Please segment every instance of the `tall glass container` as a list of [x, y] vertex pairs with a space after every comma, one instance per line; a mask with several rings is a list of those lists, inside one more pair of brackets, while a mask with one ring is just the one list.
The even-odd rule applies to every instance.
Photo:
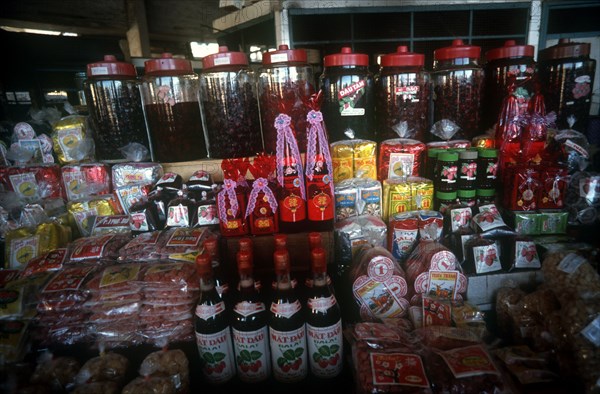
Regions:
[[[461, 39], [455, 39], [451, 46], [438, 49], [434, 51], [434, 64], [432, 76], [434, 85], [434, 129], [448, 131], [448, 122], [442, 121], [450, 121], [460, 128], [459, 133], [454, 134], [454, 138], [461, 136], [470, 140], [480, 132], [480, 112], [484, 73], [479, 64], [481, 50], [480, 46], [465, 45]], [[440, 139], [451, 139], [446, 135], [442, 136], [436, 135]]]
[[194, 160], [206, 157], [206, 144], [202, 124], [198, 94], [198, 75], [193, 72], [192, 66], [189, 60], [173, 58], [170, 53], [164, 53], [161, 58], [152, 59], [145, 62], [145, 74], [143, 78], [142, 91], [145, 111], [156, 161], [165, 162], [177, 162]]
[[130, 143], [136, 142], [146, 146], [150, 151], [150, 145], [143, 112], [140, 89], [140, 82], [137, 78], [135, 67], [131, 64], [119, 61], [112, 55], [106, 55], [102, 61], [87, 65], [87, 78], [83, 84], [85, 98], [84, 102], [87, 106], [94, 131], [95, 146], [97, 159], [101, 161], [116, 162], [126, 160], [119, 149]]
[[375, 104], [374, 78], [369, 69], [369, 57], [365, 54], [353, 53], [350, 47], [343, 47], [340, 53], [324, 56], [324, 69], [320, 79], [320, 84], [324, 97], [322, 108], [323, 117], [329, 136], [329, 142], [352, 139], [374, 140], [375, 120], [374, 112]]
[[229, 51], [226, 46], [221, 46], [218, 53], [206, 56], [202, 61], [203, 65], [203, 70], [200, 76], [200, 93], [203, 109], [205, 129], [207, 133], [208, 154], [210, 158], [231, 158], [252, 156], [263, 150], [256, 87], [256, 78], [254, 72], [250, 69], [246, 53]]
[[545, 104], [548, 112], [553, 111], [557, 113], [556, 125], [559, 129], [572, 128], [583, 133], [587, 132], [587, 124], [590, 110], [595, 73], [596, 61], [589, 57], [591, 44], [587, 43], [572, 42], [568, 39], [560, 39], [557, 45], [539, 51], [539, 68], [540, 80], [544, 89]]
[[295, 133], [299, 148], [302, 153], [306, 152], [307, 142], [306, 134], [307, 128], [307, 115], [310, 110], [305, 103], [315, 91], [312, 67], [307, 62], [307, 55], [305, 49], [291, 49], [286, 45], [280, 45], [276, 51], [263, 53], [262, 67], [258, 79], [259, 98], [262, 128], [265, 151], [269, 153], [276, 153], [277, 131], [274, 125], [275, 119], [280, 113], [284, 113], [291, 117], [291, 125]]
[[396, 52], [382, 56], [380, 73], [376, 81], [376, 98], [377, 138], [378, 142], [394, 138], [406, 138], [415, 139], [424, 142], [428, 124], [428, 115], [430, 91], [429, 75], [424, 69], [424, 55], [408, 52], [407, 46], [399, 46]]

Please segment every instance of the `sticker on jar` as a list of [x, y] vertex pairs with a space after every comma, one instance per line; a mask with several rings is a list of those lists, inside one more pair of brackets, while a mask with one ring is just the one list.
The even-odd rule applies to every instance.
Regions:
[[131, 231], [135, 231], [144, 232], [150, 231], [150, 226], [149, 226], [146, 214], [143, 212], [137, 212], [130, 215], [129, 220], [129, 226]]
[[[572, 90], [573, 98], [578, 99], [584, 98], [590, 95], [592, 91], [591, 86], [592, 78], [588, 75], [582, 75], [575, 78], [575, 85]], [[566, 103], [570, 105], [576, 104], [573, 102]]]
[[339, 109], [341, 116], [361, 116], [365, 115], [365, 108], [356, 108], [357, 103], [364, 94], [365, 92], [366, 80], [360, 80], [355, 83], [342, 89], [338, 93]]
[[587, 326], [581, 331], [581, 334], [597, 347], [600, 347], [600, 316], [598, 316]]
[[288, 54], [286, 53], [272, 53], [270, 57], [272, 63], [276, 63], [287, 62], [288, 60]]
[[473, 256], [475, 264], [475, 269], [478, 274], [486, 273], [491, 272], [498, 271], [502, 269], [501, 264], [499, 258], [499, 254], [498, 249], [496, 243], [490, 245], [476, 246], [473, 247]]
[[219, 220], [217, 212], [217, 208], [215, 204], [209, 204], [203, 205], [198, 206], [197, 217], [197, 225], [200, 226], [216, 225], [219, 224]]
[[398, 353], [380, 353], [370, 352], [371, 375], [375, 393], [380, 390], [387, 391], [392, 389], [385, 388], [385, 386], [402, 386], [419, 387], [429, 389], [430, 385], [424, 369], [423, 363], [420, 357], [416, 354]]
[[534, 242], [530, 241], [516, 241], [515, 246], [515, 268], [541, 268], [541, 263], [538, 256], [536, 247]]
[[182, 204], [177, 205], [168, 207], [168, 212], [166, 225], [169, 227], [189, 227], [191, 224], [189, 218], [188, 212], [188, 207]]
[[422, 324], [424, 327], [431, 326], [450, 326], [452, 322], [451, 315], [451, 305], [447, 302], [435, 298], [423, 297], [422, 302], [422, 313], [423, 317]]
[[83, 140], [83, 132], [81, 127], [73, 127], [62, 129], [57, 131], [58, 142], [63, 154], [65, 162], [79, 161], [71, 155], [70, 152], [78, 147], [79, 143]]
[[489, 355], [481, 345], [474, 345], [472, 346], [465, 347], [444, 351], [438, 353], [444, 360], [456, 379], [489, 374], [499, 375], [499, 372], [493, 363]]
[[9, 177], [12, 187], [15, 193], [20, 197], [28, 201], [34, 201], [40, 198], [39, 192], [39, 188], [37, 182], [33, 173], [25, 173], [21, 174], [10, 175]]
[[394, 91], [397, 96], [401, 96], [402, 100], [405, 101], [415, 102], [419, 102], [417, 96], [420, 90], [420, 85], [414, 85], [412, 86], [396, 86]]
[[29, 237], [13, 239], [10, 243], [10, 255], [8, 264], [11, 269], [21, 269], [33, 258], [37, 257], [39, 253], [39, 247], [40, 239], [39, 235], [35, 235]]
[[407, 177], [413, 175], [413, 171], [414, 165], [415, 155], [410, 153], [391, 153], [389, 157], [389, 163], [388, 178], [402, 178]]
[[562, 259], [558, 266], [558, 269], [568, 274], [572, 274], [583, 264], [587, 262], [587, 261], [584, 257], [574, 253], [569, 253]]
[[434, 297], [444, 300], [451, 300], [455, 298], [457, 287], [459, 272], [457, 271], [429, 271], [429, 274], [427, 288], [427, 296]]

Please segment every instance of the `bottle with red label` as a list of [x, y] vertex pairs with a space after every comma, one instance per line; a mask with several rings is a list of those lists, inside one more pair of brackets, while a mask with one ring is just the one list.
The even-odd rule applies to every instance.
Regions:
[[305, 379], [308, 373], [307, 358], [306, 331], [303, 308], [296, 291], [292, 286], [292, 282], [290, 274], [290, 258], [287, 250], [282, 249], [274, 251], [274, 262], [277, 281], [270, 307], [269, 322], [269, 334], [273, 375], [276, 381], [284, 383], [296, 383]]
[[226, 300], [228, 295], [229, 287], [228, 280], [225, 274], [223, 267], [221, 266], [221, 262], [219, 250], [219, 246], [217, 238], [207, 238], [203, 243], [206, 252], [211, 256], [211, 260], [213, 271], [213, 276], [215, 283], [215, 287], [218, 293], [221, 298]]
[[232, 331], [236, 363], [240, 380], [245, 383], [253, 383], [262, 382], [268, 379], [271, 373], [271, 362], [268, 334], [268, 312], [254, 281], [252, 256], [250, 252], [241, 249], [236, 256], [239, 278], [239, 289], [233, 309]]
[[226, 307], [224, 302], [217, 292], [213, 276], [212, 259], [208, 253], [202, 253], [196, 257], [196, 266], [200, 281], [200, 294], [195, 313], [195, 322], [196, 340], [199, 352], [203, 375], [210, 384], [223, 384], [231, 380], [236, 374], [233, 346], [229, 322], [230, 320], [229, 311]]
[[312, 287], [308, 289], [306, 327], [308, 351], [308, 358], [310, 362], [310, 369], [313, 376], [320, 378], [334, 378], [341, 373], [343, 365], [343, 358], [342, 353], [343, 347], [341, 313], [339, 305], [328, 284], [326, 252], [322, 247], [312, 249], [311, 256]]

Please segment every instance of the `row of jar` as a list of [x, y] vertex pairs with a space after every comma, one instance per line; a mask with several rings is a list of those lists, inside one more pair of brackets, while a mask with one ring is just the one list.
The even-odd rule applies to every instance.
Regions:
[[[536, 66], [533, 57], [534, 47], [509, 41], [502, 47], [486, 52], [486, 69], [478, 64], [482, 48], [455, 39], [451, 46], [435, 50], [432, 78], [424, 68], [424, 55], [409, 52], [406, 46], [398, 47], [397, 52], [382, 56], [380, 72], [376, 79], [369, 70], [369, 55], [354, 53], [348, 46], [339, 52], [324, 57], [324, 69], [319, 81], [320, 89], [315, 88], [312, 68], [307, 62], [306, 51], [281, 45], [277, 51], [263, 53], [263, 65], [256, 78], [245, 53], [229, 51], [227, 47], [220, 47], [219, 52], [202, 58], [203, 72], [199, 75], [193, 71], [190, 60], [173, 58], [169, 53], [145, 62], [144, 76], [139, 80], [133, 65], [119, 61], [108, 55], [103, 61], [88, 65], [84, 90], [95, 136], [98, 160], [120, 161], [120, 148], [134, 141], [149, 147], [155, 161], [164, 162], [188, 161], [209, 157], [214, 159], [254, 156], [258, 151], [276, 152], [278, 132], [274, 118], [283, 113], [289, 116], [299, 146], [306, 147], [307, 113], [312, 110], [322, 111], [330, 142], [354, 138], [379, 141], [400, 137], [426, 141], [462, 138], [471, 139], [495, 123], [504, 97], [509, 91], [519, 95], [523, 108], [536, 89], [547, 88], [547, 109], [556, 111], [561, 119], [571, 116], [583, 126], [590, 108], [595, 62], [589, 56], [589, 44], [563, 42], [540, 52], [539, 82], [534, 78]], [[432, 118], [429, 113], [431, 97], [434, 103]]]

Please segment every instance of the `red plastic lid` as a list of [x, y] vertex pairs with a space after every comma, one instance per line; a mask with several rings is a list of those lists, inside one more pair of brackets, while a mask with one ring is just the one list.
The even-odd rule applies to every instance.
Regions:
[[322, 238], [321, 233], [317, 232], [311, 232], [308, 234], [309, 244], [311, 250], [315, 248], [323, 246], [322, 245]]
[[196, 268], [197, 273], [201, 276], [207, 275], [208, 274], [212, 272], [212, 260], [211, 256], [207, 253], [202, 253], [197, 255], [195, 260]]
[[290, 259], [289, 254], [287, 250], [278, 250], [274, 252], [274, 266], [276, 274], [280, 274], [289, 272], [290, 266]]
[[567, 38], [559, 39], [559, 43], [555, 45], [539, 51], [538, 56], [539, 61], [542, 61], [554, 59], [569, 58], [584, 57], [588, 57], [590, 53], [590, 43], [584, 43], [572, 42]]
[[326, 254], [325, 249], [320, 247], [316, 247], [311, 252], [311, 269], [315, 272], [326, 272], [327, 266]]
[[278, 47], [277, 51], [265, 52], [263, 53], [262, 62], [263, 65], [268, 65], [282, 63], [307, 63], [307, 52], [303, 49], [289, 49], [288, 45], [283, 44]]
[[92, 63], [87, 65], [87, 76], [90, 77], [110, 76], [111, 75], [136, 77], [136, 72], [135, 68], [132, 64], [118, 61], [114, 55], [105, 55], [103, 61]]
[[152, 59], [145, 61], [145, 74], [169, 74], [180, 75], [193, 73], [191, 62], [185, 59], [174, 59], [171, 53], [163, 53], [160, 58]]
[[535, 49], [534, 46], [528, 45], [517, 45], [515, 40], [507, 40], [502, 47], [492, 49], [487, 51], [485, 55], [487, 61], [492, 61], [498, 59], [512, 58], [519, 57], [533, 57]]
[[216, 238], [208, 238], [210, 239], [206, 239], [203, 243], [203, 245], [209, 255], [214, 258], [218, 258], [219, 252], [218, 246], [218, 242]]
[[215, 54], [208, 55], [202, 59], [203, 69], [209, 69], [224, 66], [241, 65], [245, 66], [248, 65], [248, 60], [246, 54], [242, 52], [235, 52], [229, 51], [227, 46], [219, 46], [219, 52]]
[[274, 243], [276, 251], [277, 250], [281, 249], [285, 249], [287, 246], [287, 235], [285, 234], [275, 234], [273, 238], [274, 238]]
[[251, 270], [252, 268], [252, 264], [251, 253], [248, 251], [243, 251], [241, 250], [237, 252], [236, 257], [238, 270]]
[[410, 66], [423, 66], [425, 61], [425, 56], [421, 54], [409, 52], [407, 46], [398, 46], [396, 52], [394, 53], [387, 54], [381, 57], [381, 67], [387, 67]]
[[246, 237], [244, 238], [239, 239], [239, 249], [245, 251], [249, 251], [251, 252], [253, 247], [253, 243], [251, 239]]
[[367, 54], [352, 53], [351, 47], [343, 47], [340, 53], [328, 55], [324, 57], [324, 67], [343, 66], [369, 66], [369, 58]]
[[477, 46], [469, 45], [465, 45], [461, 39], [454, 39], [450, 47], [445, 47], [434, 50], [434, 60], [446, 60], [460, 58], [479, 58], [481, 53], [481, 47]]

